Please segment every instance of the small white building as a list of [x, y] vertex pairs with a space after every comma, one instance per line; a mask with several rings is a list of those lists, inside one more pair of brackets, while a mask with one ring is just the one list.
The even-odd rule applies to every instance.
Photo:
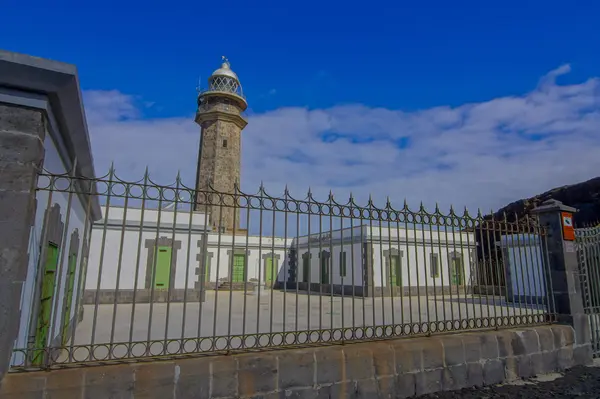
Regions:
[[539, 235], [529, 234], [514, 234], [510, 235], [503, 235], [497, 244], [502, 250], [505, 263], [506, 293], [507, 300], [527, 304], [545, 304], [547, 298], [546, 275], [544, 268], [542, 245], [541, 239]]
[[203, 213], [177, 210], [124, 208], [113, 206], [103, 209], [104, 218], [96, 222], [92, 228], [90, 252], [86, 282], [85, 303], [115, 303], [115, 294], [117, 303], [159, 301], [191, 301], [201, 299], [205, 289], [228, 289], [252, 291], [254, 284], [261, 284], [264, 288], [308, 290], [325, 293], [341, 293], [362, 296], [395, 295], [402, 290], [407, 295], [419, 295], [466, 285], [470, 285], [475, 244], [474, 235], [469, 233], [422, 230], [416, 228], [400, 229], [365, 225], [293, 238], [248, 235], [243, 231], [236, 235], [214, 232], [207, 229], [207, 216]]

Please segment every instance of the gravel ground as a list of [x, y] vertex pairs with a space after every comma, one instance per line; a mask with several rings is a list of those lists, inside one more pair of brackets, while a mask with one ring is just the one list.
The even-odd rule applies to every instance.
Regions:
[[600, 367], [577, 367], [568, 371], [561, 377], [552, 380], [553, 376], [545, 376], [535, 379], [519, 381], [517, 384], [510, 384], [479, 388], [470, 388], [457, 391], [423, 395], [416, 398], [420, 399], [452, 399], [456, 398], [467, 399], [473, 398], [482, 399], [513, 398], [561, 398], [561, 399], [572, 398], [585, 399], [600, 398]]

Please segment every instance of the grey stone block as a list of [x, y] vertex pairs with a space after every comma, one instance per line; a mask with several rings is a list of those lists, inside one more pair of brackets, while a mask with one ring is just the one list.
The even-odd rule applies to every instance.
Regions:
[[312, 351], [299, 351], [291, 355], [285, 354], [281, 354], [278, 356], [279, 368], [278, 374], [279, 382], [279, 389], [285, 390], [287, 389], [301, 387], [310, 387], [314, 386], [315, 364], [313, 353]]
[[396, 383], [395, 381], [398, 397], [403, 398], [414, 396], [416, 392], [416, 373], [406, 373], [404, 374], [399, 374], [396, 378]]
[[578, 346], [573, 349], [573, 357], [574, 365], [590, 365], [593, 361], [593, 356], [591, 344], [582, 345]]
[[200, 357], [179, 361], [175, 369], [177, 383], [175, 389], [175, 398], [198, 398], [209, 397], [210, 393], [210, 382], [211, 378], [210, 371], [210, 365], [211, 359], [208, 357]]
[[374, 379], [370, 379], [366, 380], [362, 380], [357, 382], [355, 389], [355, 398], [361, 398], [368, 399], [382, 397], [382, 395], [380, 395], [378, 381]]
[[422, 370], [422, 351], [420, 345], [412, 345], [406, 340], [392, 342], [395, 354], [396, 374], [402, 374], [408, 372], [417, 371]]
[[422, 366], [424, 370], [431, 369], [439, 368], [444, 366], [443, 361], [443, 356], [444, 348], [443, 348], [440, 340], [436, 337], [432, 337], [432, 338], [419, 342], [422, 348]]
[[573, 367], [573, 346], [566, 346], [562, 347], [558, 350], [558, 370], [564, 370]]
[[327, 398], [325, 390], [322, 396], [320, 396], [320, 390], [312, 387], [310, 388], [305, 388], [287, 389], [279, 391], [279, 399], [316, 399], [322, 397]]
[[330, 348], [319, 348], [315, 350], [316, 368], [317, 372], [316, 373], [317, 379], [316, 383], [319, 385], [326, 384], [331, 384], [342, 381], [343, 377], [342, 373], [344, 360], [343, 353], [339, 348], [332, 347]]
[[447, 391], [461, 389], [461, 388], [469, 386], [468, 377], [467, 366], [463, 364], [444, 368], [443, 371], [443, 375], [442, 388]]
[[265, 393], [277, 390], [277, 359], [275, 355], [270, 352], [265, 354], [258, 354], [246, 355], [238, 357], [238, 394], [241, 396], [250, 396], [259, 393]]
[[471, 363], [467, 364], [467, 372], [468, 386], [483, 386], [484, 377], [483, 376], [483, 365], [478, 362], [476, 363]]
[[44, 156], [44, 152], [43, 141], [38, 135], [22, 134], [15, 132], [10, 132], [0, 131], [0, 165], [7, 163], [14, 163], [18, 162], [24, 164], [34, 164], [39, 165]]
[[428, 370], [420, 372], [415, 375], [415, 385], [416, 395], [424, 395], [424, 394], [437, 392], [443, 389], [442, 382], [444, 378], [442, 369], [437, 369], [435, 370]]
[[540, 344], [541, 351], [550, 351], [554, 350], [554, 337], [552, 331], [549, 327], [540, 327], [535, 330], [537, 331]]
[[534, 374], [530, 355], [524, 355], [515, 357], [516, 365], [516, 372], [519, 377], [524, 378], [528, 378], [533, 376]]
[[544, 368], [550, 372], [559, 370], [558, 363], [558, 351], [556, 350], [551, 350], [553, 351], [543, 352], [542, 355], [542, 359], [544, 366]]
[[532, 375], [537, 375], [547, 373], [553, 371], [552, 364], [547, 364], [544, 362], [544, 358], [542, 353], [530, 354], [530, 362], [532, 370]]
[[499, 355], [497, 338], [495, 334], [481, 334], [480, 337], [480, 342], [481, 358], [486, 359], [496, 359]]
[[498, 343], [499, 357], [504, 358], [513, 355], [512, 344], [511, 345], [512, 339], [512, 332], [508, 331], [500, 331], [496, 333], [496, 338]]
[[396, 374], [395, 357], [395, 353], [392, 346], [387, 343], [376, 343], [371, 346], [371, 348], [373, 359], [374, 373], [377, 378], [381, 378], [385, 376], [393, 376]]
[[117, 366], [93, 368], [87, 369], [85, 375], [85, 392], [86, 398], [92, 399], [113, 398], [130, 398], [134, 390], [134, 375], [133, 368], [124, 364], [123, 366]]
[[356, 346], [352, 345], [350, 346], [346, 346], [343, 351], [344, 355], [346, 380], [357, 380], [370, 379], [374, 378], [372, 354], [370, 350], [363, 346]]
[[0, 132], [7, 131], [21, 132], [38, 136], [43, 139], [45, 136], [45, 130], [42, 112], [38, 110], [10, 105], [2, 105], [0, 107]]
[[237, 360], [235, 357], [220, 356], [212, 359], [211, 366], [212, 368], [211, 383], [212, 388], [211, 393], [213, 397], [229, 397], [227, 396], [235, 397], [237, 394], [238, 383]]
[[135, 381], [133, 397], [149, 397], [172, 398], [175, 390], [174, 382], [175, 380], [175, 364], [170, 362], [159, 362], [155, 363], [143, 363], [135, 366]]
[[575, 343], [578, 345], [590, 344], [591, 340], [591, 334], [588, 315], [582, 313], [573, 315], [573, 325], [575, 332]]
[[449, 336], [441, 338], [441, 340], [444, 350], [444, 357], [446, 366], [452, 366], [466, 363], [465, 362], [465, 356], [463, 344], [462, 339], [458, 336]]
[[378, 387], [378, 397], [389, 398], [396, 397], [398, 390], [396, 386], [397, 378], [396, 376], [386, 376], [384, 377], [379, 377], [376, 379]]
[[495, 384], [499, 383], [505, 380], [505, 370], [504, 365], [502, 361], [497, 359], [486, 361], [483, 366], [483, 381], [485, 385]]
[[465, 360], [467, 363], [476, 362], [481, 360], [481, 346], [480, 339], [479, 335], [464, 335], [462, 338], [463, 343], [465, 352]]

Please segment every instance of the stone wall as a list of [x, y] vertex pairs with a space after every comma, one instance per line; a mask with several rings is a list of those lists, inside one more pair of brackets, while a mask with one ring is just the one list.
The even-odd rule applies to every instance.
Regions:
[[508, 330], [479, 332], [300, 349], [293, 349], [232, 355], [211, 356], [179, 360], [79, 368], [46, 372], [17, 373], [8, 375], [0, 388], [0, 397], [7, 399], [18, 398], [57, 398], [73, 397], [100, 398], [117, 397], [140, 398], [375, 398], [406, 397], [443, 390], [453, 390], [465, 387], [488, 385], [549, 372], [557, 371], [591, 362], [591, 345], [577, 342], [573, 328], [565, 325], [546, 326]]
[[6, 370], [18, 330], [20, 318], [20, 305], [22, 292], [27, 276], [28, 258], [28, 247], [31, 227], [34, 223], [35, 211], [35, 191], [37, 176], [43, 162], [44, 152], [45, 123], [42, 111], [9, 105], [0, 104], [0, 381]]

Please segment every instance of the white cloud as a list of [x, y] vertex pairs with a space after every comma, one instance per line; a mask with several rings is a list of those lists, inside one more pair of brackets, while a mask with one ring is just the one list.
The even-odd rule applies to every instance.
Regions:
[[[544, 76], [534, 91], [523, 95], [499, 98], [455, 107], [439, 107], [412, 112], [369, 107], [359, 104], [312, 110], [291, 107], [249, 116], [249, 124], [242, 134], [242, 190], [253, 193], [262, 180], [270, 193], [280, 194], [287, 183], [294, 197], [304, 197], [309, 185], [319, 198], [325, 199], [330, 188], [339, 200], [346, 199], [351, 190], [359, 200], [365, 201], [370, 192], [379, 204], [384, 205], [387, 194], [398, 208], [406, 197], [414, 209], [422, 201], [431, 208], [437, 200], [442, 207], [496, 208], [514, 200], [536, 194], [553, 187], [577, 182], [600, 175], [600, 81], [595, 78], [574, 85], [558, 85], [555, 77], [570, 72], [570, 65], [564, 65]], [[178, 169], [187, 184], [193, 185], [199, 141], [199, 128], [193, 121], [193, 114], [178, 118], [146, 119], [142, 117], [142, 104], [137, 98], [114, 91], [94, 91], [84, 93], [97, 173], [102, 174], [114, 159], [118, 175], [128, 179], [139, 179], [148, 165], [154, 180], [163, 183], [173, 182]], [[331, 139], [323, 142], [322, 134], [329, 134]], [[401, 140], [407, 144], [406, 149], [396, 144]]]

